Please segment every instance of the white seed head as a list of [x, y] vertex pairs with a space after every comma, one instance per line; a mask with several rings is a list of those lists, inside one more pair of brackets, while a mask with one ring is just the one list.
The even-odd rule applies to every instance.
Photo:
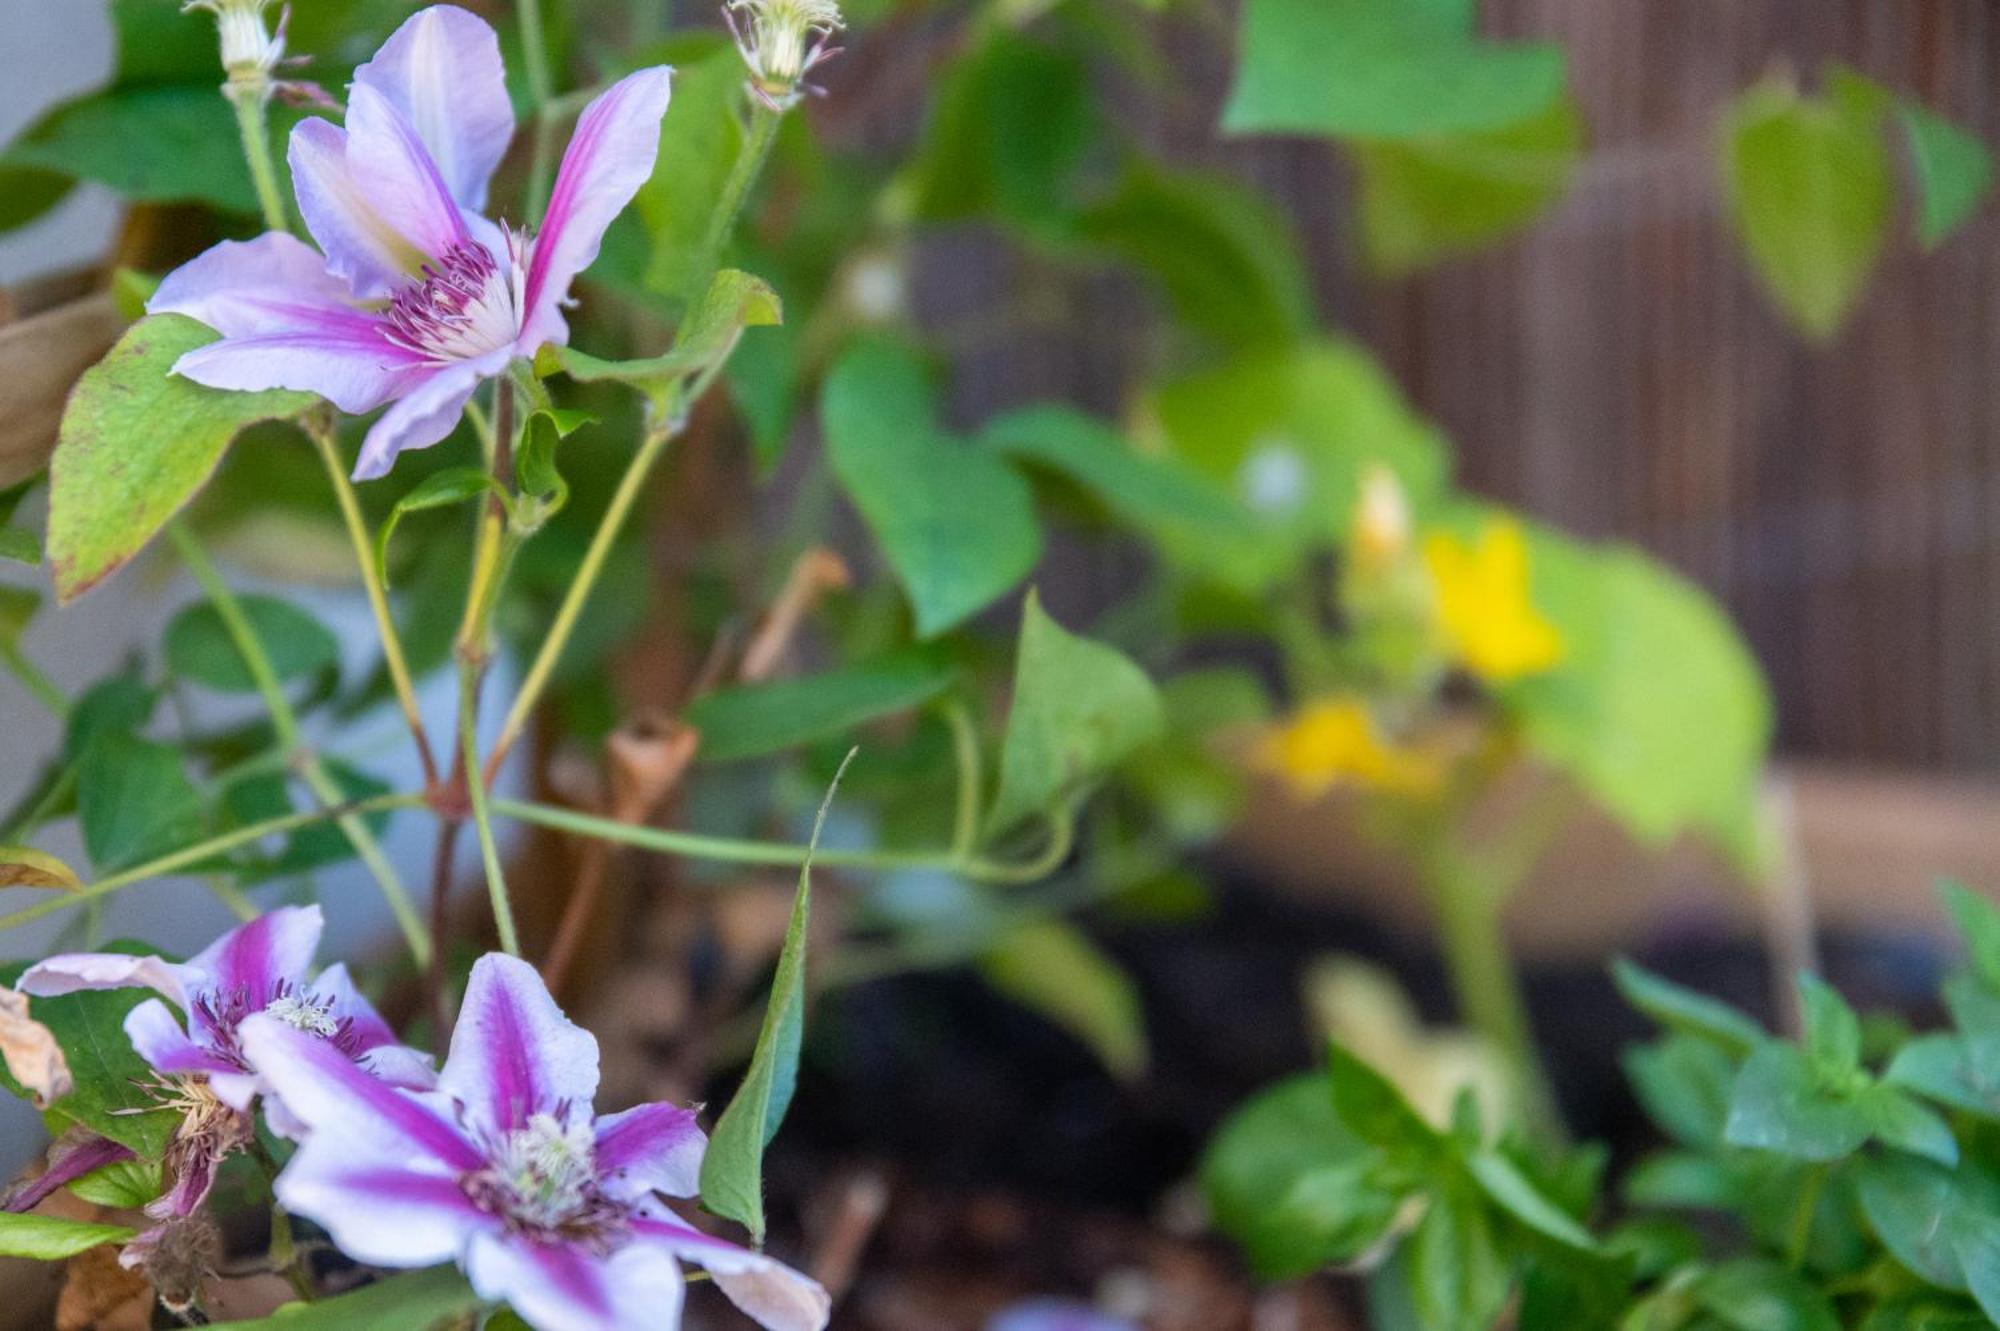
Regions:
[[825, 42], [845, 24], [836, 0], [727, 0], [723, 12], [751, 75], [751, 91], [773, 110], [787, 110], [808, 87], [802, 80], [809, 71], [836, 53]]

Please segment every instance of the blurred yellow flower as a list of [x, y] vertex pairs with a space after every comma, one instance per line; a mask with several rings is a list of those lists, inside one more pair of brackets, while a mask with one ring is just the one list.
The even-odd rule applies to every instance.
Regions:
[[1502, 683], [1543, 671], [1561, 662], [1565, 646], [1557, 629], [1531, 602], [1527, 544], [1521, 525], [1508, 519], [1489, 520], [1470, 545], [1447, 533], [1433, 533], [1424, 540], [1424, 555], [1436, 588], [1439, 620], [1453, 655], [1467, 670], [1484, 680]]
[[1421, 796], [1434, 792], [1443, 780], [1443, 765], [1434, 755], [1385, 739], [1365, 703], [1354, 697], [1334, 697], [1309, 704], [1286, 723], [1264, 734], [1256, 753], [1258, 765], [1283, 777], [1300, 797], [1317, 797], [1344, 781], [1400, 794]]

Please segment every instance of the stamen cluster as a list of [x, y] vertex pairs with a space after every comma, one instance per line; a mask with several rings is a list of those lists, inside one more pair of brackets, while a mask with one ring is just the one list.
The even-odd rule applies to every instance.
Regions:
[[397, 292], [383, 316], [387, 340], [439, 363], [476, 358], [511, 343], [519, 333], [525, 297], [526, 245], [511, 232], [506, 233], [509, 260], [506, 270], [485, 247], [475, 242], [460, 243], [441, 259], [423, 266], [422, 279]]
[[565, 1103], [554, 1113], [535, 1113], [524, 1126], [502, 1136], [487, 1147], [488, 1167], [466, 1175], [460, 1183], [468, 1197], [482, 1210], [502, 1220], [514, 1232], [551, 1241], [581, 1243], [607, 1253], [625, 1237], [627, 1208], [607, 1197], [601, 1189], [595, 1158], [594, 1129], [589, 1116], [572, 1115]]
[[845, 24], [836, 0], [728, 0], [722, 12], [751, 75], [750, 91], [771, 110], [783, 112], [796, 103], [802, 93], [819, 91], [802, 80], [808, 72], [834, 55], [839, 49], [826, 44]]

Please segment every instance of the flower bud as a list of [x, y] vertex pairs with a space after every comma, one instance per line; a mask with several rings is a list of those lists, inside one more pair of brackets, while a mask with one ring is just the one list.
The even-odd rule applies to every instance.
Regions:
[[767, 106], [780, 113], [795, 104], [803, 91], [818, 91], [802, 81], [806, 73], [838, 52], [825, 43], [845, 25], [836, 0], [728, 0], [722, 11], [751, 75], [749, 89]]
[[1357, 562], [1374, 570], [1388, 570], [1400, 564], [1409, 552], [1412, 526], [1408, 500], [1396, 476], [1388, 467], [1378, 464], [1370, 467], [1362, 478], [1361, 493], [1354, 517], [1352, 549]]
[[283, 60], [287, 12], [282, 13], [275, 33], [267, 29], [264, 14], [274, 0], [185, 0], [182, 13], [205, 10], [215, 15], [220, 41], [221, 61], [233, 84], [267, 85], [270, 72]]

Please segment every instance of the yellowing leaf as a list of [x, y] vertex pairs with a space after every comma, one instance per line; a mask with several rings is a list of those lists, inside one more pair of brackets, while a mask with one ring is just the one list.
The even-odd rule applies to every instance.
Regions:
[[79, 877], [67, 864], [52, 856], [26, 847], [0, 846], [0, 887], [20, 887], [74, 890], [82, 887]]

